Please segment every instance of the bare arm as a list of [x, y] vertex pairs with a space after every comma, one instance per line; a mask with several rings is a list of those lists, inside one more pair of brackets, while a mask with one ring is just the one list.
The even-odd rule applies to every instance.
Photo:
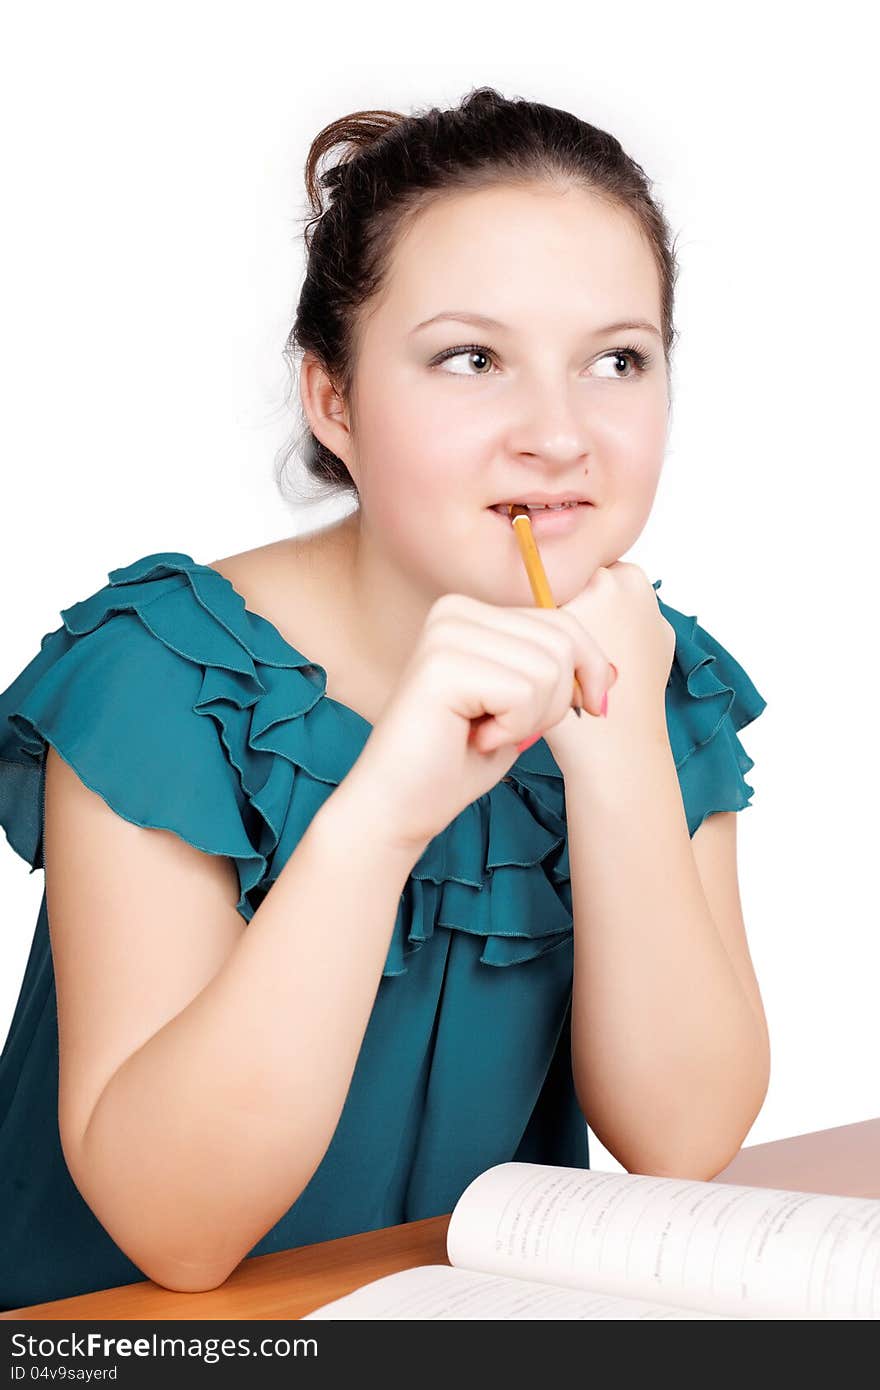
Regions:
[[[401, 892], [420, 851], [384, 843], [352, 773], [321, 808], [248, 925], [235, 910], [239, 886], [232, 861], [204, 854], [169, 833], [124, 823], [53, 754], [47, 778], [46, 860], [52, 939], [59, 990], [62, 1144], [75, 1185], [112, 1237], [150, 1278], [173, 1289], [215, 1288], [294, 1202], [318, 1167], [338, 1123], [381, 977]], [[152, 1008], [161, 1026], [141, 1026], [145, 1040], [107, 1066], [111, 1035], [118, 1049], [124, 1022]], [[175, 895], [175, 875], [190, 875], [181, 892], [189, 919], [158, 925]], [[189, 1002], [161, 1000], [162, 989], [180, 989], [180, 978], [191, 980]], [[104, 921], [104, 952], [89, 949], [96, 916]], [[110, 862], [117, 864], [115, 882], [93, 879]], [[130, 976], [121, 955], [125, 949], [141, 956]], [[104, 1007], [118, 1009], [115, 1026], [101, 1019]], [[107, 1074], [97, 1090], [98, 1055]], [[194, 966], [192, 941], [205, 943]], [[120, 994], [106, 1007], [98, 992]], [[85, 1004], [91, 989], [96, 1017]]]
[[572, 1017], [572, 1066], [578, 1101], [601, 1142], [632, 1172], [709, 1180], [731, 1161], [760, 1110], [769, 1082], [769, 1043], [759, 990], [743, 938], [740, 953], [732, 953], [711, 913], [697, 866], [666, 726], [607, 740], [600, 757], [594, 748], [579, 768], [573, 758], [565, 770], [574, 920], [574, 975]]

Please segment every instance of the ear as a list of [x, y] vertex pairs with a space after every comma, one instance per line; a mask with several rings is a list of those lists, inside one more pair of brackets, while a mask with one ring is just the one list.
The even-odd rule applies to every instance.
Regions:
[[350, 468], [353, 450], [348, 409], [325, 370], [312, 353], [305, 353], [300, 368], [300, 393], [303, 409], [311, 430], [315, 437]]

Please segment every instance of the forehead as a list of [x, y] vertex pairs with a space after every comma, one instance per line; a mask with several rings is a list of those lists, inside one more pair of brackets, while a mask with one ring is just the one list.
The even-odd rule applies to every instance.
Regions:
[[572, 314], [596, 316], [596, 322], [609, 322], [622, 313], [644, 316], [659, 312], [659, 280], [652, 251], [634, 216], [579, 187], [513, 186], [504, 186], [445, 195], [419, 212], [398, 239], [392, 253], [380, 312], [405, 328], [434, 313], [453, 308], [479, 310], [513, 325]]

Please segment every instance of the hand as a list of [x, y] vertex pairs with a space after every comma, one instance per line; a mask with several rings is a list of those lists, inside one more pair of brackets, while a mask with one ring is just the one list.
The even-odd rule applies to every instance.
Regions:
[[[518, 743], [563, 721], [571, 706], [574, 674], [576, 670], [590, 710], [598, 711], [608, 678], [608, 663], [593, 636], [575, 615], [562, 610], [492, 605], [461, 594], [448, 593], [432, 604], [413, 652], [390, 699], [344, 783], [375, 831], [379, 826], [389, 845], [419, 852], [467, 806], [498, 783], [518, 757]], [[605, 571], [591, 581], [590, 608], [617, 591], [620, 580], [607, 581]], [[585, 713], [576, 725], [606, 723]], [[620, 605], [612, 604], [609, 612], [616, 617]]]
[[607, 676], [609, 692], [607, 718], [589, 721], [589, 728], [571, 712], [543, 735], [561, 770], [572, 756], [583, 756], [583, 748], [596, 741], [624, 746], [647, 731], [666, 734], [665, 690], [675, 651], [675, 631], [659, 610], [656, 593], [644, 571], [637, 565], [619, 562], [597, 569], [584, 589], [555, 612], [568, 615], [586, 630], [604, 658], [617, 670]]

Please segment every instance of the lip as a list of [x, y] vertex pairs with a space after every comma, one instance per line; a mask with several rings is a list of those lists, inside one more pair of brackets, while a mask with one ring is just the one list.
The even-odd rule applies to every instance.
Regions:
[[493, 506], [506, 506], [517, 504], [533, 504], [537, 505], [544, 504], [553, 505], [571, 502], [588, 502], [592, 499], [585, 498], [582, 493], [573, 491], [560, 494], [553, 494], [536, 491], [531, 493], [524, 494], [512, 499], [502, 499]]
[[[575, 506], [556, 511], [543, 510], [529, 514], [529, 522], [534, 534], [550, 536], [567, 534], [577, 528], [586, 512], [592, 509], [593, 504], [582, 501]], [[495, 511], [491, 506], [488, 511], [511, 531], [513, 524], [507, 511]]]

